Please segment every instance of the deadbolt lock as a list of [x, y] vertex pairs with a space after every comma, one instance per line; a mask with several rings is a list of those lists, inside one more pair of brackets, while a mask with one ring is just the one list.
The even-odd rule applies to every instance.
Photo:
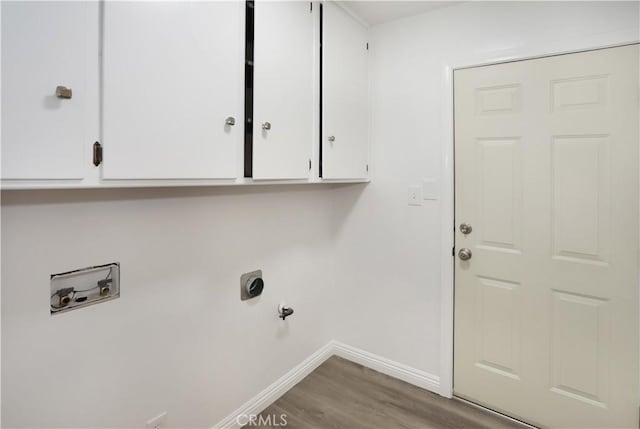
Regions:
[[462, 234], [467, 235], [471, 233], [472, 231], [472, 227], [470, 224], [466, 223], [462, 223], [459, 227], [460, 231]]

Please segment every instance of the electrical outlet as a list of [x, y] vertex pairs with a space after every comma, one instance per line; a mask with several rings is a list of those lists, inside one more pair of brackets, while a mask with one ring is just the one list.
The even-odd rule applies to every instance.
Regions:
[[412, 206], [421, 206], [422, 204], [423, 199], [422, 194], [422, 187], [420, 186], [409, 186], [408, 191], [408, 204]]
[[167, 417], [167, 413], [166, 411], [151, 419], [146, 422], [146, 428], [149, 429], [160, 429], [164, 427], [165, 427], [166, 417]]

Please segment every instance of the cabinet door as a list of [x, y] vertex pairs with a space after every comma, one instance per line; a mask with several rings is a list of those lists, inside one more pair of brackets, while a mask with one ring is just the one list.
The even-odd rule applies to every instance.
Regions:
[[[241, 2], [110, 2], [104, 2], [103, 69], [103, 136], [104, 154], [103, 179], [199, 179], [236, 178], [238, 169], [237, 158], [242, 142], [242, 116], [244, 8]], [[226, 124], [228, 117], [235, 118], [235, 125]]]
[[253, 178], [258, 179], [305, 179], [309, 177], [309, 164], [313, 142], [314, 66], [314, 24], [313, 13], [309, 2], [289, 1], [255, 1], [255, 8], [253, 149]]
[[[3, 1], [1, 30], [2, 36], [2, 136], [1, 165], [2, 179], [82, 179], [86, 170], [83, 164], [83, 147], [90, 147], [93, 141], [88, 141], [85, 133], [87, 105], [86, 71], [88, 59], [98, 63], [98, 50], [96, 45], [92, 58], [88, 58], [87, 37], [89, 2], [23, 2]], [[71, 88], [71, 98], [60, 98], [56, 96], [57, 85]]]
[[322, 166], [322, 176], [326, 179], [353, 179], [366, 178], [368, 174], [368, 112], [367, 29], [359, 23], [341, 8], [330, 2], [325, 2], [323, 8], [323, 43], [322, 48], [323, 70], [323, 97]]

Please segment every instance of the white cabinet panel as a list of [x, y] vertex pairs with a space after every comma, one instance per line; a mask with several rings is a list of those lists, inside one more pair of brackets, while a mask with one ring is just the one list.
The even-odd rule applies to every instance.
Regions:
[[323, 8], [323, 102], [322, 163], [323, 179], [355, 179], [368, 177], [368, 83], [367, 60], [367, 29], [359, 23], [340, 7], [330, 2], [325, 2]]
[[[305, 179], [309, 177], [309, 163], [314, 138], [313, 125], [314, 85], [314, 21], [309, 2], [285, 1], [281, 2], [255, 1], [254, 94], [253, 137], [253, 179]], [[265, 123], [270, 123], [270, 130], [262, 129]]]
[[[87, 125], [86, 112], [95, 110], [87, 105], [86, 69], [88, 60], [98, 61], [97, 45], [92, 59], [88, 57], [87, 48], [90, 2], [16, 2], [2, 1], [2, 179], [82, 179], [86, 170], [83, 164], [83, 147], [90, 148], [93, 141], [86, 140], [85, 129]], [[64, 99], [56, 97], [56, 88], [60, 85], [72, 89], [72, 98]], [[96, 15], [93, 24], [94, 28], [98, 24]]]
[[[219, 179], [236, 177], [238, 149], [242, 143], [242, 118], [244, 9], [243, 2], [104, 2], [103, 69], [103, 136], [104, 154], [103, 179]], [[235, 117], [235, 126], [224, 125], [227, 117]]]

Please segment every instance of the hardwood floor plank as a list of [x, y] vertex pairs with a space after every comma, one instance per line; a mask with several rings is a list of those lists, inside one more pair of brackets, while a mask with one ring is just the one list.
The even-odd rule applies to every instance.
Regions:
[[[523, 426], [459, 401], [448, 399], [338, 357], [333, 356], [264, 411], [260, 414], [264, 417], [271, 415], [271, 420], [263, 419], [264, 425], [248, 425], [244, 428], [335, 429], [522, 429]], [[275, 426], [273, 422], [282, 414], [286, 415], [287, 426]]]

